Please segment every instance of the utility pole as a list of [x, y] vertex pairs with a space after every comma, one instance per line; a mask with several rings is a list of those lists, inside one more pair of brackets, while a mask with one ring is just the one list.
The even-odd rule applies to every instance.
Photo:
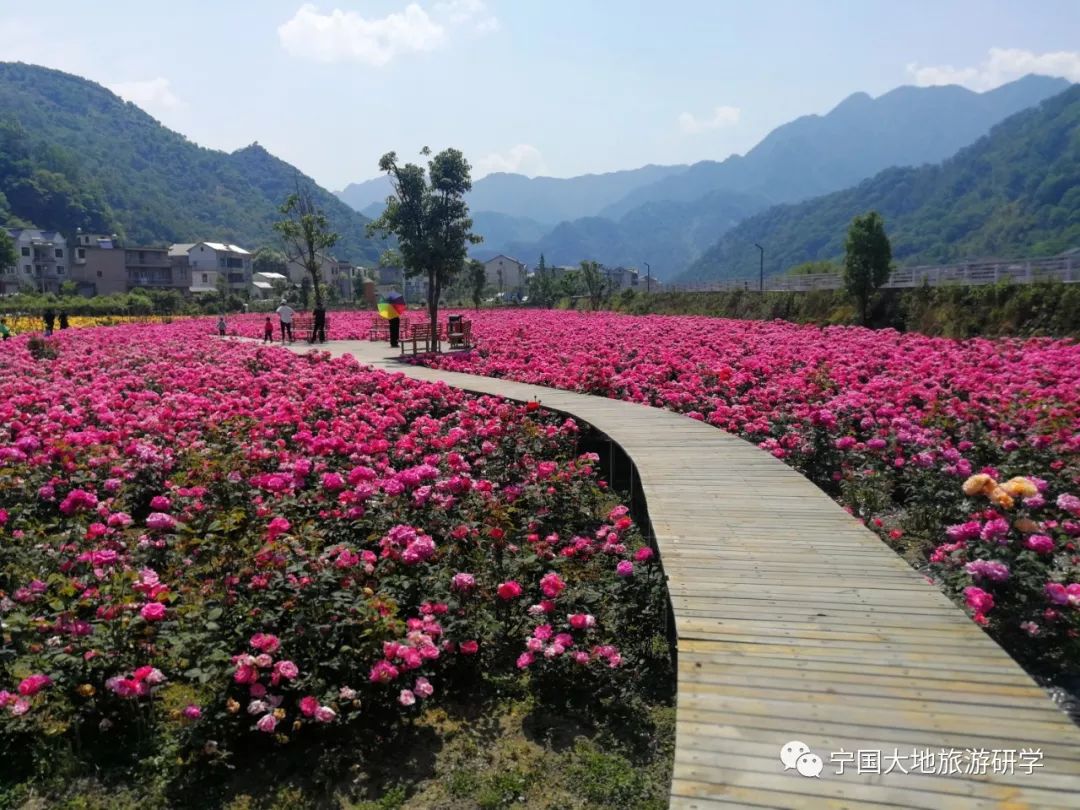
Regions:
[[643, 262], [647, 269], [647, 293], [651, 293], [651, 265], [647, 262]]
[[759, 291], [764, 292], [764, 271], [763, 267], [764, 263], [764, 248], [759, 244], [754, 242], [754, 246], [760, 251], [759, 284]]

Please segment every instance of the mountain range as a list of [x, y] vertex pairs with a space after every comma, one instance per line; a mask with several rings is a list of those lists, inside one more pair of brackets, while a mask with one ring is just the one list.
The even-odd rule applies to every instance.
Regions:
[[736, 225], [676, 280], [693, 281], [752, 276], [760, 262], [755, 242], [765, 247], [765, 273], [779, 273], [805, 261], [840, 258], [846, 231], [853, 217], [872, 209], [883, 215], [895, 261], [902, 264], [935, 263], [990, 256], [1004, 258], [1055, 254], [1080, 245], [1080, 85], [1075, 85], [1035, 107], [1018, 113], [993, 128], [990, 133], [939, 165], [887, 169], [852, 188], [792, 205], [775, 206]]
[[[1068, 88], [1066, 79], [1029, 76], [980, 94], [958, 86], [901, 87], [873, 99], [864, 92], [851, 95], [825, 115], [806, 115], [775, 129], [745, 155], [684, 166], [647, 166], [634, 171], [562, 179], [496, 174], [478, 180], [469, 199], [477, 230], [486, 240], [472, 251], [481, 258], [502, 251], [533, 264], [542, 253], [550, 264], [574, 264], [588, 257], [609, 265], [649, 263], [656, 277], [665, 278], [687, 268], [731, 226], [775, 204], [795, 202], [851, 186], [887, 168], [939, 162], [983, 135], [1003, 119]], [[350, 186], [338, 196], [371, 216], [378, 214], [390, 189], [385, 177]], [[539, 226], [549, 225], [540, 237], [528, 235]]]
[[20, 63], [0, 63], [0, 218], [72, 234], [76, 228], [122, 234], [130, 243], [147, 244], [217, 240], [253, 247], [279, 243], [271, 224], [281, 217], [278, 209], [286, 196], [298, 187], [308, 188], [340, 237], [334, 253], [341, 259], [369, 263], [377, 261], [382, 244], [366, 237], [365, 225], [369, 221], [297, 169], [254, 144], [231, 153], [203, 148], [161, 125], [145, 112], [94, 82], [59, 71]]
[[[498, 173], [477, 180], [470, 195], [475, 230], [486, 238], [472, 254], [483, 258], [502, 251], [534, 264], [542, 253], [549, 265], [574, 264], [589, 257], [610, 265], [650, 266], [655, 278], [701, 279], [744, 275], [756, 265], [754, 241], [765, 245], [770, 272], [807, 260], [838, 257], [847, 221], [869, 207], [880, 210], [895, 241], [897, 260], [934, 261], [982, 253], [1006, 256], [1075, 246], [1080, 178], [1076, 170], [1076, 87], [1061, 79], [1029, 76], [982, 94], [955, 87], [899, 88], [875, 99], [858, 92], [823, 116], [806, 116], [777, 128], [745, 155], [684, 166], [657, 166], [563, 179]], [[256, 143], [231, 153], [199, 147], [98, 84], [59, 71], [18, 63], [0, 63], [0, 221], [72, 233], [77, 228], [123, 235], [129, 242], [149, 244], [211, 239], [256, 247], [278, 243], [272, 227], [283, 199], [299, 185], [309, 189], [341, 238], [334, 253], [358, 263], [376, 263], [384, 245], [366, 236], [365, 224], [380, 211], [389, 189], [386, 177], [350, 186], [337, 197]]]

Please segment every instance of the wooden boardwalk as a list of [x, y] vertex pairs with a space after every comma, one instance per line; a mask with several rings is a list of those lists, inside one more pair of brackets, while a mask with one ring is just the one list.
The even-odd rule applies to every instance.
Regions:
[[[1080, 731], [1006, 653], [939, 591], [807, 479], [755, 446], [711, 426], [657, 408], [497, 379], [403, 365], [384, 343], [334, 341], [320, 348], [417, 379], [438, 380], [466, 390], [524, 401], [534, 399], [589, 424], [621, 446], [636, 465], [671, 596], [678, 647], [677, 738], [671, 801], [672, 808], [752, 807], [789, 808], [1080, 808]], [[780, 764], [780, 749], [790, 741], [803, 741], [825, 764], [819, 778], [807, 777]], [[1038, 749], [1042, 757], [1019, 757], [1022, 749]], [[1035, 758], [1040, 767], [1021, 766]]]

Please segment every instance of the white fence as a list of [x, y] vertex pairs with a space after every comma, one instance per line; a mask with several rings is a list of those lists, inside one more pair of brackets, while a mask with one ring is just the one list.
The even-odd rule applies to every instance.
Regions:
[[[1050, 280], [1080, 284], [1080, 256], [1068, 256], [992, 262], [976, 262], [950, 265], [903, 267], [895, 269], [884, 286], [888, 288], [908, 288], [921, 286], [925, 283], [930, 286], [991, 284], [1006, 280], [1019, 284]], [[843, 285], [840, 274], [827, 274], [793, 275], [775, 275], [765, 278], [765, 289], [769, 291], [805, 291], [823, 289], [840, 289]], [[663, 284], [661, 292], [691, 292], [720, 291], [740, 289], [755, 290], [759, 289], [759, 279], [755, 277], [689, 284]]]

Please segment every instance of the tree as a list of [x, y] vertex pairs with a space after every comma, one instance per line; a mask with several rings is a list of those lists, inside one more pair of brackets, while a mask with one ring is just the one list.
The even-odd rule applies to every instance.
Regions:
[[316, 308], [322, 308], [324, 302], [319, 253], [330, 249], [337, 243], [338, 235], [330, 230], [326, 216], [316, 205], [308, 188], [301, 189], [298, 183], [295, 191], [287, 197], [280, 210], [286, 218], [273, 224], [273, 228], [281, 235], [287, 259], [301, 264], [308, 274], [305, 279], [309, 281], [314, 294]]
[[787, 275], [794, 276], [825, 274], [837, 274], [841, 272], [841, 267], [835, 262], [828, 260], [817, 260], [804, 262], [787, 270]]
[[257, 250], [253, 259], [253, 270], [257, 273], [275, 273], [283, 275], [287, 275], [287, 258], [283, 252], [274, 248], [268, 247], [262, 247]]
[[591, 311], [598, 311], [607, 287], [599, 262], [586, 260], [580, 263], [581, 278], [589, 298], [590, 307]]
[[[300, 300], [301, 306], [304, 310], [309, 309], [312, 286], [312, 281], [309, 276], [305, 276], [300, 285]], [[319, 302], [318, 298], [316, 300], [316, 306]]]
[[14, 240], [11, 238], [6, 229], [0, 227], [0, 270], [15, 266], [18, 261]]
[[577, 270], [571, 270], [566, 272], [559, 278], [556, 287], [557, 291], [562, 297], [573, 298], [581, 294], [582, 288], [581, 272]]
[[529, 304], [544, 307], [552, 306], [559, 293], [558, 283], [552, 271], [543, 266], [543, 257], [541, 257], [541, 263], [529, 280], [528, 294], [529, 298]]
[[[465, 266], [468, 244], [478, 244], [482, 239], [471, 232], [472, 222], [464, 196], [471, 188], [470, 166], [459, 150], [448, 148], [428, 161], [427, 170], [413, 163], [399, 164], [396, 153], [390, 151], [380, 159], [379, 168], [388, 175], [394, 192], [382, 214], [368, 225], [368, 234], [391, 235], [396, 237], [403, 267], [408, 276], [426, 275], [428, 280], [427, 301], [432, 332], [436, 333], [439, 301], [444, 289]], [[426, 146], [420, 153], [426, 157], [432, 153]]]
[[873, 293], [888, 280], [891, 266], [891, 245], [885, 232], [883, 220], [875, 210], [864, 215], [855, 217], [850, 225], [845, 243], [845, 253], [843, 278], [846, 291], [858, 304], [861, 321], [865, 326], [868, 319], [869, 302]]
[[468, 269], [471, 298], [475, 309], [479, 310], [487, 280], [485, 267], [482, 262], [474, 259], [469, 261]]

